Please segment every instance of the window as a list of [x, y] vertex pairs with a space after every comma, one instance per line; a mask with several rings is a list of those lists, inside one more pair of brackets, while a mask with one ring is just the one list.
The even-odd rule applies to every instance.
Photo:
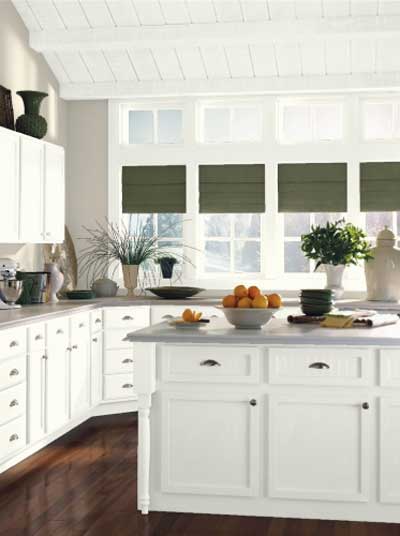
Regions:
[[365, 214], [365, 230], [368, 237], [371, 242], [375, 245], [376, 241], [377, 234], [387, 226], [388, 228], [392, 230], [398, 240], [400, 236], [400, 212], [369, 212]]
[[211, 273], [261, 273], [261, 214], [208, 214], [202, 216], [204, 249], [204, 272]]
[[256, 142], [261, 140], [261, 124], [262, 114], [258, 106], [244, 106], [230, 107], [207, 106], [201, 109], [202, 116], [200, 138], [204, 143], [228, 143], [251, 142]]
[[182, 111], [174, 109], [161, 109], [159, 110], [129, 110], [128, 127], [128, 136], [129, 144], [178, 144], [182, 142]]
[[284, 269], [285, 273], [308, 273], [314, 270], [315, 264], [307, 259], [301, 250], [301, 235], [310, 232], [312, 225], [325, 225], [327, 221], [334, 222], [346, 216], [340, 213], [288, 213], [284, 215]]
[[400, 138], [400, 102], [384, 100], [380, 101], [365, 101], [362, 108], [363, 118], [363, 135], [366, 140], [388, 140]]
[[147, 236], [157, 236], [159, 248], [163, 248], [170, 253], [175, 253], [179, 256], [183, 255], [183, 214], [123, 214], [123, 220], [126, 226], [133, 234], [139, 230]]
[[289, 101], [281, 100], [278, 105], [278, 138], [281, 143], [286, 144], [294, 144], [327, 141], [336, 141], [343, 138], [343, 129], [342, 104], [338, 102], [329, 103], [325, 102], [293, 101]]

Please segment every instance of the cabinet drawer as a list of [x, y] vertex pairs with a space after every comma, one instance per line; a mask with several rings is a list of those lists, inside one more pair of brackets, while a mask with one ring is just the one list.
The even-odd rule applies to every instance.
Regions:
[[372, 383], [372, 361], [373, 355], [371, 350], [363, 348], [308, 347], [273, 348], [269, 350], [269, 380], [271, 384], [331, 385], [368, 385]]
[[164, 321], [170, 316], [175, 317], [179, 317], [186, 308], [189, 307], [199, 312], [202, 312], [205, 318], [218, 317], [223, 317], [223, 312], [214, 307], [210, 306], [203, 306], [193, 305], [187, 304], [189, 305], [171, 306], [151, 306], [151, 324], [153, 325]]
[[20, 357], [11, 358], [0, 362], [0, 389], [7, 388], [25, 381], [26, 375], [26, 356], [18, 356]]
[[0, 392], [0, 425], [26, 413], [26, 383], [23, 383]]
[[380, 385], [387, 387], [400, 387], [400, 349], [393, 348], [381, 349], [379, 353], [380, 354], [379, 367]]
[[113, 328], [126, 328], [127, 332], [132, 331], [132, 328], [139, 327], [148, 326], [150, 322], [150, 308], [147, 306], [137, 306], [135, 307], [111, 307], [104, 310], [104, 321], [106, 329]]
[[52, 320], [47, 323], [47, 344], [48, 348], [54, 346], [62, 347], [67, 347], [69, 342], [69, 317], [63, 317], [58, 319]]
[[133, 374], [117, 374], [115, 375], [108, 375], [104, 376], [104, 399], [107, 400], [123, 399], [136, 397], [133, 379]]
[[26, 445], [26, 422], [25, 417], [20, 417], [0, 427], [0, 459], [4, 459], [9, 457]]
[[130, 350], [108, 350], [105, 352], [104, 363], [104, 370], [105, 374], [128, 373], [132, 373], [134, 364], [132, 347]]
[[0, 331], [0, 359], [7, 358], [18, 355], [26, 354], [27, 336], [27, 332], [26, 328], [17, 328], [13, 329], [9, 329]]
[[120, 329], [107, 329], [104, 334], [104, 344], [106, 350], [112, 349], [131, 350], [133, 349], [133, 343], [123, 339], [125, 339], [128, 333], [135, 331], [144, 327], [145, 326], [137, 326], [136, 328]]
[[31, 353], [37, 351], [44, 351], [46, 346], [45, 335], [45, 324], [34, 324], [29, 328], [28, 332], [29, 350]]
[[102, 310], [100, 310], [90, 313], [90, 317], [91, 329], [92, 333], [96, 333], [102, 330], [103, 328], [103, 315]]
[[259, 357], [260, 351], [254, 347], [227, 346], [223, 345], [219, 346], [203, 345], [199, 346], [171, 345], [166, 345], [162, 347], [161, 366], [162, 381], [168, 382], [243, 383], [259, 383]]
[[71, 317], [71, 340], [74, 341], [78, 339], [85, 339], [89, 338], [90, 332], [90, 318], [89, 313], [79, 313], [81, 314], [76, 314]]

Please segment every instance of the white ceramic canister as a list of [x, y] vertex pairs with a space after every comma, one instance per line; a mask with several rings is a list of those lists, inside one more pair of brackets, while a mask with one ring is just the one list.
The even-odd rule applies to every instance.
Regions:
[[371, 252], [373, 259], [365, 262], [365, 271], [367, 287], [367, 300], [378, 301], [396, 302], [400, 300], [400, 250], [395, 247], [395, 236], [391, 230], [386, 227], [377, 235], [377, 245]]

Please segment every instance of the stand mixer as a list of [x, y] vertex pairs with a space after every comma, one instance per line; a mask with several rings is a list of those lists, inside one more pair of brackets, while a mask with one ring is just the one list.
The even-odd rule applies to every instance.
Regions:
[[12, 259], [6, 258], [0, 258], [0, 310], [5, 309], [11, 309], [20, 308], [21, 306], [15, 303], [19, 298], [22, 292], [23, 286], [23, 281], [19, 281], [16, 279], [16, 275], [18, 267], [18, 263]]

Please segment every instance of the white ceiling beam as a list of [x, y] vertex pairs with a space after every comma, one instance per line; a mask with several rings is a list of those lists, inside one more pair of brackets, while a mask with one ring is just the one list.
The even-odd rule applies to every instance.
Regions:
[[312, 20], [274, 21], [207, 24], [167, 25], [156, 27], [128, 27], [85, 29], [30, 31], [30, 44], [33, 49], [40, 52], [52, 51], [95, 50], [101, 49], [106, 50], [132, 48], [148, 48], [152, 49], [168, 47], [221, 45], [222, 42], [225, 46], [241, 44], [252, 45], [293, 41], [299, 42], [303, 39], [321, 38], [376, 39], [389, 39], [398, 38], [400, 34], [400, 16], [360, 17]]
[[60, 96], [68, 100], [101, 99], [125, 99], [143, 97], [171, 97], [219, 95], [249, 95], [297, 93], [332, 92], [372, 91], [400, 91], [400, 73], [386, 73], [384, 74], [369, 74], [293, 77], [243, 78], [211, 80], [173, 80], [133, 82], [61, 84], [60, 89]]

